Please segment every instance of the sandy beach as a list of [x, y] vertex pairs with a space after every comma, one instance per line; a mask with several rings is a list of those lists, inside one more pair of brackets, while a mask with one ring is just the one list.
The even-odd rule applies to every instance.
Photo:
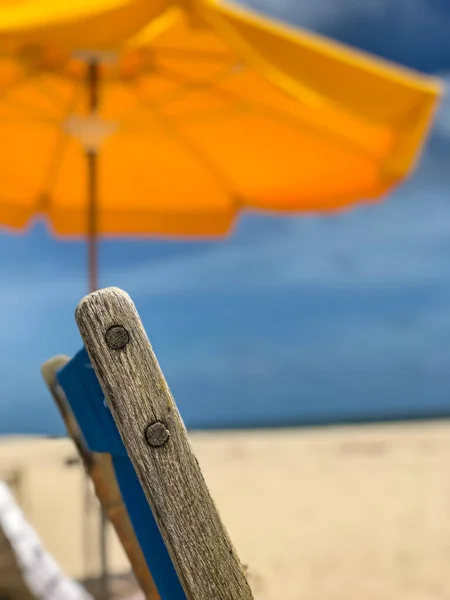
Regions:
[[[257, 600], [395, 600], [440, 600], [450, 596], [450, 422], [436, 423], [273, 431], [202, 433], [191, 434], [192, 443], [212, 493], [243, 562], [249, 566], [251, 584]], [[10, 479], [11, 487], [31, 524], [36, 528], [46, 546], [67, 574], [79, 578], [96, 575], [98, 570], [97, 510], [93, 509], [90, 518], [89, 548], [83, 553], [83, 499], [84, 479], [80, 467], [64, 464], [76, 455], [72, 443], [66, 439], [11, 438], [0, 438], [0, 479]], [[117, 574], [128, 570], [127, 560], [111, 530], [110, 535], [110, 566]], [[21, 475], [14, 483], [14, 473]]]

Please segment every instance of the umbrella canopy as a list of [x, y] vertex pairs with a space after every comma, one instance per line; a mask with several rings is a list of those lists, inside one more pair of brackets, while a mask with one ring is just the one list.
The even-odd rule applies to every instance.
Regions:
[[169, 6], [171, 0], [68, 0], [64, 2], [55, 2], [51, 0], [0, 0], [0, 48], [8, 53], [26, 50], [30, 53], [38, 51], [44, 47], [48, 49], [78, 49], [81, 41], [84, 47], [94, 50], [115, 48], [143, 27], [146, 23], [160, 14]]
[[[220, 235], [228, 232], [238, 212], [245, 207], [273, 211], [320, 211], [337, 209], [362, 199], [376, 199], [404, 177], [413, 167], [430, 122], [439, 91], [436, 83], [417, 74], [369, 58], [314, 35], [282, 27], [244, 11], [203, 1], [190, 3], [189, 8], [170, 7], [150, 22], [149, 26], [126, 43], [119, 54], [71, 53], [64, 47], [42, 45], [39, 53], [24, 42], [19, 58], [3, 53], [0, 59], [0, 136], [4, 143], [0, 163], [0, 223], [19, 230], [38, 214], [46, 215], [57, 235], [84, 235], [87, 231], [86, 155], [99, 154], [99, 167], [95, 179], [98, 218], [96, 232], [104, 234]], [[0, 37], [0, 47], [10, 39], [7, 33]]]

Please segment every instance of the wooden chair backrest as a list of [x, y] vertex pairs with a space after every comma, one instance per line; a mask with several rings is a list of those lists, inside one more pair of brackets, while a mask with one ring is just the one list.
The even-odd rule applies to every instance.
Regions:
[[205, 482], [201, 470], [188, 441], [186, 430], [133, 303], [126, 293], [116, 288], [108, 288], [91, 294], [83, 299], [77, 308], [76, 317], [78, 326], [107, 403], [156, 521], [186, 596], [187, 600], [252, 600], [252, 594], [242, 565], [218, 513]]

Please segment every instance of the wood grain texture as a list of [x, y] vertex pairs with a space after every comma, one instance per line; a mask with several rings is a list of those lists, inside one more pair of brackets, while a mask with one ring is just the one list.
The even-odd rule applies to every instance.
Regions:
[[93, 482], [96, 495], [115, 530], [128, 558], [139, 585], [144, 593], [147, 600], [161, 600], [132, 526], [117, 483], [110, 455], [92, 452], [87, 446], [74, 415], [57, 380], [56, 373], [68, 363], [69, 358], [65, 356], [57, 356], [45, 362], [41, 369], [42, 375], [57, 406], [64, 421], [68, 433], [73, 440], [86, 471]]
[[[189, 444], [185, 428], [133, 303], [127, 294], [117, 288], [108, 288], [93, 293], [83, 299], [76, 310], [77, 323], [111, 411], [159, 527], [188, 600], [252, 600], [252, 594], [239, 558], [221, 521], [198, 464]], [[150, 446], [146, 439], [147, 428], [156, 422], [162, 422], [170, 434], [162, 445]], [[122, 348], [109, 348], [107, 341], [107, 331], [116, 327], [124, 327], [130, 338]]]

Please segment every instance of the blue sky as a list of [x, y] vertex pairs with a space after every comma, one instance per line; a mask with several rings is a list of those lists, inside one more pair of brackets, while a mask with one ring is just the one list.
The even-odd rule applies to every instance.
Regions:
[[[133, 296], [188, 427], [207, 427], [310, 423], [347, 419], [450, 414], [450, 357], [447, 348], [450, 331], [450, 102], [444, 99], [421, 165], [414, 177], [385, 202], [332, 217], [271, 218], [260, 215], [243, 215], [231, 239], [210, 243], [171, 243], [152, 240], [103, 242], [101, 246], [101, 284], [122, 286]], [[73, 316], [74, 308], [87, 288], [84, 244], [54, 241], [41, 223], [24, 236], [0, 233], [0, 307], [2, 337], [0, 411], [0, 433], [23, 432], [58, 434], [64, 429], [40, 378], [39, 365], [53, 354], [77, 352], [81, 344]], [[397, 54], [403, 52], [407, 64], [446, 74], [450, 61], [450, 41], [434, 64], [435, 43], [431, 38], [440, 27], [448, 5], [442, 2], [322, 0], [318, 3], [296, 4], [295, 15], [287, 2], [278, 1], [278, 15], [338, 37], [347, 24], [347, 37], [353, 42], [350, 23], [359, 22], [358, 35], [376, 45], [369, 18], [392, 19], [392, 5], [404, 13], [408, 31], [415, 32], [421, 21], [424, 28], [422, 53], [417, 51], [418, 42], [398, 35]], [[433, 12], [433, 27], [423, 18], [423, 11]], [[268, 3], [254, 0], [254, 4], [269, 9]], [[395, 42], [387, 35], [387, 47]], [[365, 22], [366, 39], [360, 31]]]

